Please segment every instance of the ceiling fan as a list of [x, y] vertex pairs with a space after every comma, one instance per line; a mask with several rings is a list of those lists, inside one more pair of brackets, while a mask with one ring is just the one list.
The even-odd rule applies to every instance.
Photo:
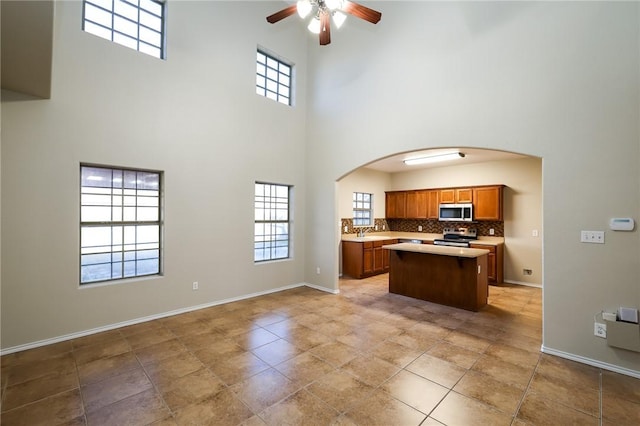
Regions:
[[297, 3], [279, 11], [267, 17], [266, 20], [272, 24], [292, 15], [297, 12], [301, 18], [305, 18], [309, 13], [313, 12], [313, 16], [308, 26], [308, 30], [319, 35], [319, 41], [320, 45], [326, 45], [331, 42], [330, 27], [330, 18], [333, 18], [336, 28], [340, 28], [346, 18], [346, 13], [374, 24], [380, 21], [382, 13], [354, 2], [346, 0], [299, 0]]

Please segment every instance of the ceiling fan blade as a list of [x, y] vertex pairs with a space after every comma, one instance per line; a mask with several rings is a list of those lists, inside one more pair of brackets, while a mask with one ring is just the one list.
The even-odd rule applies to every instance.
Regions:
[[290, 6], [271, 15], [266, 18], [267, 21], [272, 24], [278, 22], [283, 19], [292, 15], [297, 12], [297, 6], [298, 5], [294, 4]]
[[331, 28], [330, 23], [330, 15], [327, 11], [321, 14], [320, 19], [321, 24], [320, 25], [320, 30], [319, 37], [320, 45], [326, 45], [330, 44], [331, 40], [330, 29]]
[[351, 1], [345, 0], [341, 10], [347, 13], [359, 18], [367, 21], [374, 24], [378, 23], [381, 20], [382, 13], [367, 7]]

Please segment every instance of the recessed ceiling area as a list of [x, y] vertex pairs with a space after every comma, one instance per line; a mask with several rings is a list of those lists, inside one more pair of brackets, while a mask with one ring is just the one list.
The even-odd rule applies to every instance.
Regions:
[[[508, 160], [526, 158], [527, 156], [504, 151], [472, 148], [443, 148], [441, 149], [432, 149], [408, 152], [392, 156], [367, 164], [364, 168], [390, 173], [406, 172], [423, 168], [429, 168], [471, 164], [484, 162]], [[407, 159], [444, 154], [457, 151], [464, 154], [464, 158], [457, 159], [426, 164], [408, 166], [403, 161]]]

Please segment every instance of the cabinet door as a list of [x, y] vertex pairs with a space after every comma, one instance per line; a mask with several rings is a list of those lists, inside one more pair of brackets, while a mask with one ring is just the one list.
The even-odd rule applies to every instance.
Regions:
[[472, 203], [473, 199], [473, 190], [469, 188], [459, 188], [455, 190], [456, 194], [455, 199], [456, 197], [456, 203]]
[[385, 199], [385, 210], [387, 218], [406, 218], [406, 193], [402, 191], [397, 192], [387, 192]]
[[484, 187], [474, 188], [474, 220], [489, 220], [498, 221], [502, 220], [502, 186], [493, 186], [491, 187]]
[[440, 203], [447, 204], [452, 204], [456, 202], [455, 194], [455, 189], [444, 189], [440, 190]]
[[363, 274], [367, 275], [373, 273], [374, 269], [373, 247], [368, 247], [370, 248], [364, 248], [363, 251]]
[[427, 218], [427, 191], [421, 190], [415, 191], [406, 191], [406, 218], [415, 219], [421, 218], [422, 219]]
[[493, 253], [489, 253], [488, 256], [488, 280], [492, 282], [496, 282], [496, 255]]
[[384, 250], [382, 249], [383, 241], [374, 241], [373, 256], [373, 272], [382, 272], [384, 269]]
[[[390, 250], [384, 249], [383, 250], [383, 256], [382, 260], [383, 266], [383, 271], [386, 271], [385, 272], [389, 270], [389, 262], [390, 264], [389, 258], [390, 254]], [[399, 242], [395, 239], [391, 240], [385, 240], [383, 241], [383, 245], [397, 244], [395, 243]]]
[[357, 279], [362, 278], [363, 272], [363, 243], [347, 241], [342, 241], [342, 263], [343, 273]]
[[496, 248], [495, 246], [476, 244], [470, 244], [470, 248], [474, 248], [488, 250], [490, 251], [488, 255], [487, 266], [487, 270], [488, 280], [491, 282], [497, 282], [497, 276], [496, 274], [497, 270], [497, 263]]
[[436, 190], [427, 191], [427, 219], [439, 219], [439, 205], [440, 201], [439, 199], [440, 191]]

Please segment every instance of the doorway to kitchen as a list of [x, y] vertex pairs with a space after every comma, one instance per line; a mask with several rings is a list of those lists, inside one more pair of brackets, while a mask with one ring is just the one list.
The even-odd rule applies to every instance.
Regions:
[[[455, 150], [465, 155], [459, 159], [435, 163], [427, 163], [417, 166], [407, 166], [403, 160], [410, 158], [423, 157], [453, 150], [442, 149], [398, 154], [367, 164], [342, 177], [336, 184], [341, 237], [347, 237], [359, 233], [366, 235], [390, 235], [394, 232], [425, 234], [441, 234], [445, 223], [435, 219], [389, 219], [385, 193], [392, 191], [408, 191], [428, 189], [459, 188], [489, 185], [503, 185], [502, 220], [496, 221], [474, 220], [464, 223], [464, 228], [472, 228], [480, 236], [503, 237], [504, 243], [502, 270], [503, 282], [534, 287], [543, 287], [542, 237], [542, 158], [501, 151], [472, 148], [460, 148]], [[371, 194], [372, 221], [367, 225], [358, 225], [358, 212], [354, 194]], [[339, 273], [343, 275], [343, 256], [341, 243]]]

